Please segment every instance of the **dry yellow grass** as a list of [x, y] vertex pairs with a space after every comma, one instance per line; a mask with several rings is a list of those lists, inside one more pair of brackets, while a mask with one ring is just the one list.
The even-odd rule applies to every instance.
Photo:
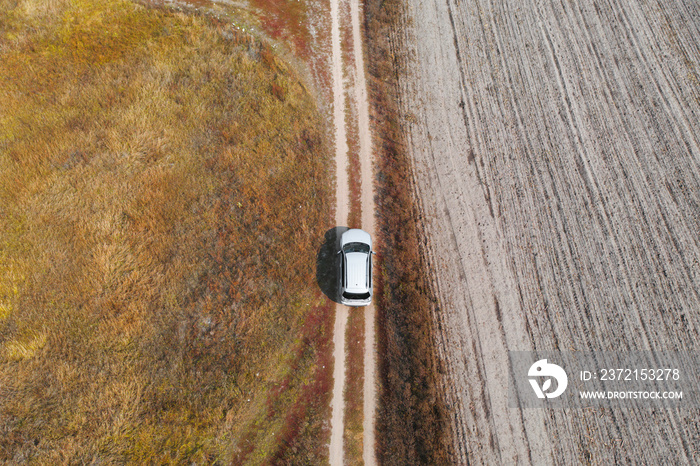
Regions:
[[[279, 444], [262, 441], [286, 429], [285, 414], [303, 398], [304, 427], [293, 432], [323, 445], [323, 404], [309, 397], [326, 375], [324, 353], [328, 319], [315, 290], [315, 253], [330, 214], [328, 158], [315, 105], [300, 80], [264, 45], [206, 18], [144, 7], [121, 0], [0, 0], [0, 398], [0, 460], [20, 462], [176, 462], [242, 459], [252, 463], [286, 457]], [[243, 443], [255, 440], [252, 451]]]

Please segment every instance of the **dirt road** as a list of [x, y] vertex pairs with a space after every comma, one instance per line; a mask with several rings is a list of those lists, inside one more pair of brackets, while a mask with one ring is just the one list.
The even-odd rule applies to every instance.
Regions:
[[[360, 197], [362, 216], [360, 225], [349, 225], [354, 228], [360, 227], [375, 238], [375, 208], [373, 194], [373, 158], [361, 31], [360, 20], [362, 13], [359, 0], [350, 0], [350, 26], [352, 34], [352, 63], [345, 59], [341, 47], [341, 25], [340, 0], [331, 0], [332, 29], [331, 33], [332, 57], [333, 108], [336, 148], [336, 197], [337, 201], [336, 222], [338, 226], [348, 225], [350, 193], [347, 171], [348, 163], [347, 124], [351, 124], [345, 117], [346, 99], [350, 100], [356, 118], [360, 166], [355, 168], [360, 171], [361, 193]], [[363, 461], [366, 466], [376, 464], [374, 445], [374, 424], [376, 408], [376, 381], [375, 324], [376, 314], [373, 304], [364, 308], [351, 310], [345, 306], [336, 303], [336, 319], [334, 329], [334, 384], [332, 402], [330, 465], [344, 465], [343, 438], [344, 427], [343, 418], [344, 408], [343, 395], [345, 387], [346, 361], [346, 342], [347, 321], [349, 312], [365, 312], [365, 332], [363, 398]], [[347, 82], [342, 75], [345, 68], [352, 70], [351, 91], [345, 92]]]
[[697, 461], [700, 444], [699, 409], [677, 409], [665, 404], [651, 407], [638, 404], [603, 410], [527, 410], [508, 407], [507, 386], [513, 370], [508, 361], [509, 350], [699, 350], [700, 266], [700, 4], [690, 0], [525, 0], [519, 1], [491, 0], [457, 1], [407, 0], [403, 29], [392, 39], [402, 54], [401, 96], [404, 127], [416, 170], [416, 188], [423, 209], [430, 257], [440, 304], [436, 317], [439, 350], [446, 363], [444, 390], [452, 412], [451, 423], [456, 463], [607, 463], [635, 460], [646, 464]]

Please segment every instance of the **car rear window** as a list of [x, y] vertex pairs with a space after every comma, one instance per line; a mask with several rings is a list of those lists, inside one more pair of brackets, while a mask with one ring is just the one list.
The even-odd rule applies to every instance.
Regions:
[[369, 292], [365, 293], [354, 293], [344, 292], [343, 294], [344, 298], [349, 299], [366, 299], [370, 298], [370, 294]]

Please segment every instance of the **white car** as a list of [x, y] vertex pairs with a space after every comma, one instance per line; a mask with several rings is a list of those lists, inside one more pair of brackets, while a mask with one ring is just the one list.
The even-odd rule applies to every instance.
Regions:
[[371, 304], [372, 294], [372, 245], [371, 236], [365, 231], [358, 229], [349, 229], [341, 235], [341, 249], [338, 253], [340, 257], [339, 274], [339, 280], [340, 302], [345, 305], [352, 306], [365, 306]]

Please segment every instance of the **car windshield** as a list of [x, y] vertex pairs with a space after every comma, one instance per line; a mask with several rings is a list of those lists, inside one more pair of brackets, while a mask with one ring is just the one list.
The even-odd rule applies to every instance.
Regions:
[[369, 245], [362, 243], [357, 242], [353, 242], [345, 245], [343, 249], [347, 253], [357, 252], [362, 253], [369, 253], [370, 251]]

